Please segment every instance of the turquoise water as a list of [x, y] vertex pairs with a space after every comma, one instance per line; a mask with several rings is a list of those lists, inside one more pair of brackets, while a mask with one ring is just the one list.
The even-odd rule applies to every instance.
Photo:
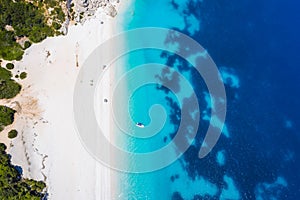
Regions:
[[[218, 127], [220, 122], [210, 114], [214, 107], [215, 99], [211, 99], [205, 84], [195, 73], [188, 63], [167, 53], [151, 49], [134, 51], [123, 57], [126, 64], [123, 68], [127, 73], [146, 63], [155, 63], [166, 64], [179, 72], [191, 83], [197, 94], [201, 116], [200, 127], [194, 140], [190, 142], [190, 148], [174, 163], [162, 169], [147, 173], [123, 173], [119, 185], [121, 189], [120, 199], [182, 200], [219, 199], [225, 200], [243, 199], [248, 200], [259, 199], [297, 199], [300, 195], [299, 189], [300, 175], [299, 132], [297, 128], [299, 124], [299, 88], [298, 73], [300, 44], [299, 37], [299, 2], [293, 1], [286, 3], [280, 0], [244, 1], [235, 0], [229, 1], [201, 0], [162, 0], [158, 1], [141, 0], [133, 1], [125, 15], [124, 31], [145, 27], [159, 27], [175, 29], [190, 36], [199, 42], [209, 53], [217, 64], [226, 89], [227, 101], [227, 112], [226, 123], [222, 130], [222, 134], [217, 144], [207, 157], [199, 160], [198, 153], [211, 118], [214, 126]], [[120, 136], [125, 143], [125, 150], [137, 153], [151, 152], [169, 144], [177, 130], [180, 119], [181, 109], [190, 102], [180, 104], [181, 100], [176, 98], [175, 94], [156, 84], [147, 84], [133, 91], [124, 109], [129, 111], [131, 119], [131, 136]], [[128, 91], [151, 75], [151, 70], [127, 79]], [[142, 132], [154, 122], [165, 122], [164, 127], [154, 135], [151, 131]], [[182, 83], [175, 78], [175, 83], [180, 83], [177, 92], [188, 96], [191, 91], [182, 87]], [[151, 161], [144, 163], [139, 163], [128, 157], [130, 167], [151, 165]], [[158, 103], [165, 111], [151, 117], [151, 111]], [[145, 128], [140, 130], [133, 125], [137, 122], [145, 123]], [[163, 159], [175, 152], [170, 152], [165, 157], [153, 159], [153, 162]], [[139, 134], [146, 137], [152, 135], [148, 138], [135, 138]], [[162, 70], [156, 73], [162, 78]], [[133, 41], [127, 39], [128, 46]], [[194, 110], [190, 110], [192, 117]]]
[[[121, 198], [126, 199], [149, 199], [157, 200], [176, 199], [180, 190], [180, 196], [191, 200], [195, 194], [213, 196], [218, 193], [218, 188], [203, 177], [196, 178], [195, 180], [191, 180], [185, 168], [183, 159], [179, 159], [171, 165], [157, 171], [146, 173], [130, 173], [125, 175], [125, 183], [121, 186], [123, 189]], [[148, 113], [152, 106], [156, 104], [162, 105], [166, 113], [166, 122], [161, 130], [151, 138], [143, 139], [127, 138], [127, 150], [140, 153], [154, 151], [161, 148], [166, 145], [171, 141], [173, 133], [176, 133], [177, 125], [170, 117], [174, 111], [173, 106], [178, 104], [178, 100], [172, 92], [167, 93], [163, 90], [158, 90], [159, 85], [149, 84], [141, 87], [133, 93], [129, 101], [129, 109], [133, 122], [141, 122], [147, 126], [151, 121]], [[158, 1], [143, 0], [139, 1], [133, 1], [128, 14], [127, 12], [128, 19], [123, 30], [131, 30], [136, 28], [149, 27], [158, 27], [174, 29], [184, 29], [186, 25], [185, 19], [188, 23], [190, 32], [194, 32], [200, 29], [199, 23], [194, 16], [187, 16], [184, 20], [182, 13], [186, 6], [187, 1], [177, 1], [180, 10], [176, 10], [169, 1]], [[155, 63], [166, 64], [166, 58], [161, 57], [162, 51], [150, 49], [132, 52], [124, 57], [127, 63], [126, 72], [146, 63]], [[145, 72], [142, 76], [137, 76], [132, 79], [128, 80], [128, 87], [134, 87], [134, 84], [149, 75]], [[189, 79], [191, 74], [182, 72], [185, 78]], [[128, 165], [137, 165], [134, 160]], [[166, 100], [168, 96], [173, 102]], [[182, 92], [186, 92], [183, 87]], [[150, 163], [142, 163], [147, 165]]]
[[[218, 187], [202, 177], [200, 177], [192, 181], [185, 169], [183, 160], [180, 159], [171, 165], [157, 171], [146, 173], [130, 173], [125, 175], [125, 182], [121, 184], [122, 192], [121, 199], [150, 199], [157, 200], [176, 199], [177, 192], [180, 191], [180, 195], [187, 199], [192, 199], [195, 194], [214, 196], [218, 191]], [[127, 150], [138, 153], [142, 153], [154, 151], [161, 148], [169, 143], [172, 138], [172, 133], [176, 132], [177, 124], [170, 117], [174, 111], [170, 101], [166, 100], [167, 97], [173, 100], [173, 105], [178, 104], [178, 100], [172, 92], [165, 93], [165, 90], [157, 90], [160, 85], [150, 84], [141, 87], [133, 93], [128, 103], [129, 109], [133, 122], [141, 122], [147, 127], [151, 122], [149, 111], [153, 105], [158, 104], [164, 108], [166, 113], [166, 122], [163, 127], [158, 133], [151, 137], [146, 139], [139, 139], [132, 137], [126, 138]], [[184, 20], [182, 13], [186, 6], [187, 1], [179, 1], [177, 2], [181, 10], [176, 10], [172, 4], [168, 1], [158, 1], [143, 0], [139, 1], [133, 1], [126, 15], [124, 30], [131, 30], [136, 28], [149, 27], [158, 27], [174, 29], [184, 29], [187, 22], [189, 25], [189, 30], [193, 33], [200, 30], [200, 22], [193, 16], [187, 16]], [[122, 58], [127, 62], [125, 71], [129, 71], [137, 67], [147, 63], [155, 63], [166, 64], [166, 59], [161, 57], [162, 51], [151, 49], [146, 49], [132, 52]], [[142, 76], [137, 76], [127, 82], [129, 88], [141, 80], [145, 79], [148, 75], [146, 71]], [[189, 79], [191, 74], [182, 72], [185, 78]], [[134, 160], [128, 165], [137, 165]], [[183, 89], [182, 92], [188, 91], [188, 89]], [[161, 72], [157, 72], [159, 76]], [[151, 134], [146, 132], [143, 134]], [[150, 163], [142, 163], [147, 165]], [[133, 129], [132, 134], [135, 134]]]

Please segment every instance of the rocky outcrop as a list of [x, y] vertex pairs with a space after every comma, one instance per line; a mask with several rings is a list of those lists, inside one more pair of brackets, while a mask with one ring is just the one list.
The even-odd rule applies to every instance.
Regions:
[[76, 22], [83, 22], [87, 19], [93, 16], [98, 9], [103, 9], [106, 14], [112, 17], [115, 17], [117, 14], [116, 6], [119, 2], [119, 0], [73, 0], [75, 8], [74, 6], [75, 15], [74, 18]]
[[110, 16], [113, 17], [115, 17], [117, 15], [117, 11], [115, 7], [116, 6], [114, 6], [111, 4], [107, 4], [107, 6], [105, 8], [105, 13]]

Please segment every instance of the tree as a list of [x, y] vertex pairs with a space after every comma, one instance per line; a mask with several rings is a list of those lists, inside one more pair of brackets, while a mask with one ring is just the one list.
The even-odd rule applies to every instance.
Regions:
[[10, 70], [14, 69], [14, 64], [12, 63], [7, 63], [6, 66], [6, 68]]
[[6, 69], [0, 67], [0, 99], [9, 99], [14, 97], [19, 93], [21, 89], [21, 85], [18, 84], [18, 83], [11, 79], [12, 77], [12, 73]]
[[18, 133], [17, 130], [13, 129], [14, 130], [10, 130], [8, 133], [8, 138], [12, 139], [16, 137], [17, 137]]
[[16, 111], [8, 107], [0, 105], [0, 131], [2, 131], [3, 130], [5, 126], [12, 124], [14, 120], [14, 115]]
[[22, 72], [20, 75], [20, 76], [21, 79], [25, 79], [27, 77], [27, 73], [26, 72]]
[[40, 181], [36, 181], [31, 179], [26, 179], [22, 178], [22, 174], [16, 168], [18, 167], [11, 164], [10, 156], [6, 152], [6, 146], [0, 142], [0, 199], [13, 200], [40, 200], [45, 195], [44, 190], [46, 186], [45, 182]]

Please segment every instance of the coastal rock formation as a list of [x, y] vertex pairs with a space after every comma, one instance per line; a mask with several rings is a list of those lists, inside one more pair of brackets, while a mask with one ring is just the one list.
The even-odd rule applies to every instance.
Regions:
[[74, 14], [74, 18], [76, 22], [83, 22], [87, 19], [93, 16], [98, 9], [103, 9], [106, 14], [112, 17], [114, 17], [117, 15], [116, 4], [120, 3], [119, 2], [119, 0], [74, 0], [74, 9], [75, 13]]
[[107, 7], [106, 5], [105, 10], [106, 14], [112, 17], [115, 17], [117, 14], [116, 8], [111, 4], [107, 4]]

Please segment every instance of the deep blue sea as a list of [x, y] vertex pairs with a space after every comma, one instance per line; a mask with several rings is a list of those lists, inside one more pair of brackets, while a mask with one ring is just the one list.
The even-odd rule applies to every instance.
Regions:
[[[133, 0], [126, 16], [124, 30], [146, 27], [160, 27], [173, 29], [188, 35], [194, 39], [205, 48], [218, 67], [224, 82], [227, 98], [227, 112], [225, 124], [221, 136], [216, 145], [205, 158], [199, 160], [198, 153], [209, 124], [210, 112], [213, 107], [206, 86], [200, 76], [196, 76], [190, 64], [178, 56], [154, 49], [148, 49], [132, 52], [127, 56], [128, 64], [125, 70], [129, 70], [146, 63], [155, 63], [165, 64], [183, 74], [191, 83], [197, 94], [201, 115], [197, 135], [186, 152], [174, 163], [157, 171], [146, 173], [126, 173], [127, 181], [120, 184], [123, 189], [121, 198], [125, 199], [178, 200], [182, 199], [189, 200], [215, 199], [230, 200], [238, 199], [251, 200], [296, 200], [300, 198], [300, 133], [298, 129], [300, 125], [300, 80], [300, 1], [292, 0], [288, 1], [278, 0], [233, 0], [229, 1], [213, 0]], [[180, 108], [185, 105], [180, 105], [174, 94], [167, 89], [154, 84], [149, 84], [141, 87], [133, 93], [128, 103], [133, 122], [142, 122], [146, 126], [151, 122], [148, 112], [152, 105], [159, 104], [164, 107], [167, 117], [165, 125], [159, 133], [149, 139], [128, 139], [128, 150], [136, 152], [143, 152], [154, 151], [161, 148], [173, 139], [180, 120]], [[138, 76], [133, 79], [144, 79], [148, 76], [146, 72], [143, 76]], [[134, 84], [134, 80], [128, 83], [128, 87]], [[176, 82], [176, 78], [171, 76], [171, 80]], [[141, 163], [147, 166], [151, 163]]]

